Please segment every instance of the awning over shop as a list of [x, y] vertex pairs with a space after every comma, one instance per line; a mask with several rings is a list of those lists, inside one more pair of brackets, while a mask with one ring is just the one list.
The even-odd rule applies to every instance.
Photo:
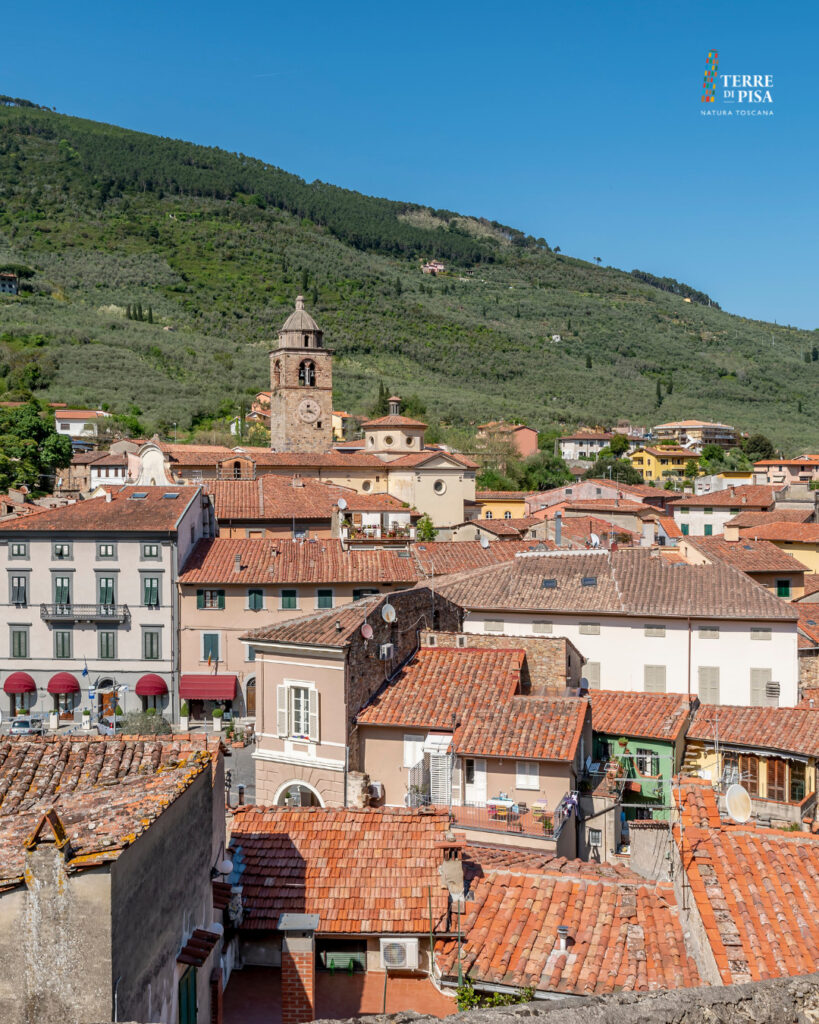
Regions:
[[73, 675], [67, 672], [59, 672], [52, 677], [48, 684], [48, 692], [52, 694], [65, 694], [79, 692], [80, 688], [79, 683]]
[[182, 699], [225, 700], [233, 700], [235, 696], [237, 679], [236, 675], [193, 674], [181, 675], [180, 682], [180, 695]]
[[150, 673], [143, 676], [138, 680], [135, 690], [137, 696], [144, 697], [165, 695], [168, 691], [167, 685], [164, 679], [160, 676], [154, 673]]
[[16, 694], [32, 692], [36, 692], [36, 685], [34, 679], [27, 673], [21, 671], [17, 671], [10, 674], [6, 679], [3, 685], [4, 693], [11, 694]]

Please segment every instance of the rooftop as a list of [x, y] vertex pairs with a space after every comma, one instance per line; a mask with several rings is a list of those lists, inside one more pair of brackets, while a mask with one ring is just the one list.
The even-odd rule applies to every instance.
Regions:
[[214, 467], [223, 462], [233, 459], [248, 459], [258, 466], [277, 467], [363, 468], [383, 469], [384, 463], [373, 454], [340, 452], [334, 449], [320, 453], [297, 453], [273, 452], [269, 448], [247, 446], [232, 448], [222, 446], [171, 444], [163, 443], [159, 445], [173, 468], [177, 466], [194, 467]]
[[685, 727], [691, 711], [687, 696], [676, 694], [652, 694], [640, 692], [595, 690], [590, 693], [593, 730], [598, 733], [671, 742], [676, 741]]
[[734, 430], [734, 428], [728, 425], [720, 423], [708, 421], [703, 421], [695, 419], [689, 419], [678, 421], [672, 421], [654, 426], [654, 430], [658, 430], [668, 428], [705, 427], [715, 427], [730, 430]]
[[798, 708], [748, 707], [704, 704], [697, 709], [687, 733], [687, 739], [704, 741], [713, 744], [717, 737], [720, 744], [734, 745], [801, 755], [819, 757], [819, 709]]
[[200, 487], [156, 487], [127, 485], [108, 491], [109, 500], [102, 496], [47, 510], [35, 516], [7, 521], [0, 524], [0, 532], [29, 532], [82, 533], [111, 532], [167, 533], [175, 531], [184, 514], [201, 493]]
[[769, 511], [742, 511], [726, 522], [725, 526], [735, 526], [741, 528], [779, 522], [806, 522], [812, 519], [813, 509], [787, 509], [775, 508]]
[[306, 331], [310, 332], [319, 331], [318, 325], [311, 315], [307, 313], [304, 307], [304, 298], [300, 294], [296, 299], [295, 309], [288, 317], [281, 328], [281, 332], [299, 332]]
[[531, 493], [527, 491], [476, 490], [476, 501], [490, 501], [494, 500], [501, 501], [505, 501], [509, 500], [516, 501], [522, 501]]
[[501, 565], [459, 574], [438, 583], [437, 591], [463, 607], [495, 611], [584, 612], [648, 616], [767, 620], [797, 620], [797, 611], [724, 562], [698, 566], [670, 563], [647, 548], [624, 548], [616, 551], [534, 552], [523, 553]]
[[80, 420], [110, 417], [110, 413], [100, 410], [74, 409], [59, 408], [55, 410], [55, 419]]
[[773, 541], [815, 544], [819, 542], [819, 523], [813, 522], [786, 522], [780, 521], [746, 528], [741, 530], [741, 536]]
[[371, 420], [366, 421], [361, 425], [365, 429], [392, 427], [403, 427], [421, 429], [427, 429], [427, 424], [418, 420], [398, 414], [394, 413]]
[[768, 485], [737, 485], [722, 490], [700, 495], [686, 495], [674, 501], [670, 506], [675, 509], [681, 507], [727, 507], [741, 510], [749, 506], [764, 510], [770, 509], [775, 500], [777, 489]]
[[807, 568], [795, 558], [780, 549], [769, 541], [746, 538], [736, 541], [727, 541], [718, 536], [685, 538], [684, 542], [709, 559], [719, 559], [746, 573], [763, 572], [806, 572]]
[[320, 916], [319, 932], [350, 934], [430, 934], [429, 898], [432, 904], [433, 927], [440, 931], [447, 912], [447, 895], [437, 871], [441, 855], [435, 844], [442, 839], [449, 819], [446, 811], [421, 812], [395, 808], [374, 809], [278, 808], [244, 807], [234, 815], [231, 842], [234, 873], [229, 881], [243, 886], [244, 930], [275, 929], [281, 912], [315, 913]]

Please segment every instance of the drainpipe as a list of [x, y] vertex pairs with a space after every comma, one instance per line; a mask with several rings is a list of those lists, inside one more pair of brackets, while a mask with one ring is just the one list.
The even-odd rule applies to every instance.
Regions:
[[691, 619], [689, 615], [687, 618], [687, 631], [688, 629], [687, 646], [688, 659], [687, 668], [687, 694], [690, 705], [691, 697], [691, 661], [692, 639]]
[[113, 1016], [114, 1022], [118, 1022], [118, 986], [121, 980], [121, 975], [116, 978], [114, 993], [114, 1014]]
[[171, 716], [173, 722], [178, 721], [179, 703], [179, 648], [178, 625], [180, 594], [181, 586], [178, 580], [178, 538], [171, 534], [170, 550], [171, 566], [171, 629], [170, 633], [171, 655]]

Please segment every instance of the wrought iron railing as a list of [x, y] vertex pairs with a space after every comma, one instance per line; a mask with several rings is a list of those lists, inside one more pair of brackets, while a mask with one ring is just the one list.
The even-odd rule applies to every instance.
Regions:
[[128, 605], [105, 604], [75, 604], [60, 603], [56, 604], [40, 604], [41, 620], [48, 622], [105, 622], [124, 623], [130, 615]]

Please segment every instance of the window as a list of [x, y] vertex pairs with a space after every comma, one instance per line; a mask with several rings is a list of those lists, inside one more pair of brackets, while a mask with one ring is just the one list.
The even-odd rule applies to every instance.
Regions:
[[256, 658], [256, 651], [255, 647], [251, 644], [245, 644], [245, 662], [255, 662]]
[[643, 776], [654, 777], [658, 777], [660, 774], [659, 754], [651, 750], [639, 748], [636, 751], [635, 762], [636, 768], [638, 773]]
[[333, 589], [319, 589], [317, 592], [317, 607], [320, 609], [324, 609], [333, 608]]
[[392, 446], [394, 443], [394, 439], [392, 435], [388, 435], [384, 437], [384, 442], [386, 446]]
[[113, 577], [100, 576], [98, 579], [98, 603], [103, 606], [113, 606], [115, 603], [115, 582]]
[[501, 621], [493, 620], [486, 620], [484, 623], [484, 632], [502, 632], [505, 624]]
[[680, 507], [680, 509], [679, 510], [681, 514], [688, 514], [690, 510], [689, 507]]
[[587, 662], [583, 667], [584, 678], [587, 680], [589, 689], [600, 689], [600, 670], [601, 666], [599, 662]]
[[52, 556], [54, 560], [63, 560], [71, 558], [71, 544], [63, 542], [54, 542], [52, 548]]
[[9, 546], [9, 557], [14, 559], [21, 558], [28, 558], [28, 542], [11, 542]]
[[404, 734], [403, 739], [403, 764], [404, 768], [412, 768], [422, 760], [423, 756], [423, 748], [425, 741], [425, 736], [416, 734]]
[[54, 576], [54, 603], [58, 605], [67, 606], [71, 604], [71, 582], [69, 576]]
[[551, 622], [537, 622], [532, 624], [532, 633], [542, 634], [551, 633], [554, 631], [554, 624]]
[[224, 609], [225, 605], [225, 591], [212, 589], [199, 589], [197, 592], [197, 608], [202, 609]]
[[698, 632], [699, 639], [704, 640], [718, 640], [720, 634], [719, 627], [713, 626], [702, 626], [704, 627], [699, 627]]
[[750, 634], [751, 640], [766, 641], [770, 641], [772, 637], [772, 632], [770, 627], [751, 627]]
[[434, 493], [437, 495], [443, 495], [446, 491], [446, 484], [443, 480], [439, 479], [434, 482], [433, 487]]
[[313, 362], [309, 360], [303, 360], [299, 367], [298, 378], [299, 386], [314, 387], [316, 383], [316, 377], [315, 366]]
[[644, 665], [644, 691], [648, 693], [666, 693], [666, 665]]
[[720, 704], [719, 676], [720, 677], [719, 667], [713, 666], [700, 666], [698, 669], [698, 695], [701, 702], [711, 704]]
[[290, 712], [291, 732], [292, 736], [309, 736], [309, 688], [295, 686], [290, 688]]
[[466, 758], [464, 761], [464, 780], [467, 785], [474, 785], [475, 781], [475, 759], [471, 758]]
[[778, 706], [778, 699], [774, 700], [768, 697], [768, 686], [772, 680], [772, 670], [769, 668], [751, 668], [750, 673], [750, 705], [759, 707], [770, 706]]
[[298, 600], [297, 591], [294, 589], [282, 589], [280, 595], [280, 608], [283, 610], [295, 610], [298, 606]]
[[588, 841], [590, 846], [594, 847], [598, 847], [602, 845], [602, 829], [589, 828], [588, 833]]
[[160, 640], [161, 634], [159, 630], [153, 629], [143, 629], [143, 658], [146, 660], [159, 660], [161, 656], [161, 645]]
[[535, 790], [539, 789], [539, 765], [537, 762], [525, 761], [518, 761], [516, 764], [516, 788], [520, 789]]
[[722, 782], [724, 787], [737, 783], [742, 785], [751, 796], [758, 796], [759, 789], [758, 785], [759, 765], [757, 757], [752, 755], [739, 755], [733, 752], [729, 752], [724, 755], [724, 762]]
[[711, 507], [704, 507], [703, 511], [705, 515], [713, 514], [713, 508]]
[[260, 588], [250, 588], [247, 593], [248, 609], [255, 611], [263, 610], [264, 606], [264, 591]]
[[116, 557], [116, 547], [114, 543], [98, 543], [97, 548], [97, 555], [98, 559], [112, 559]]
[[147, 607], [159, 607], [160, 603], [160, 582], [159, 577], [151, 576], [143, 576], [143, 604]]
[[58, 659], [70, 659], [72, 656], [72, 634], [70, 630], [56, 630], [54, 633], [54, 657]]
[[778, 579], [776, 582], [777, 596], [781, 598], [790, 598], [791, 594], [791, 581], [788, 579]]
[[511, 512], [507, 510], [504, 514], [504, 518], [506, 519], [510, 519], [513, 517], [512, 516]]
[[689, 536], [689, 524], [683, 522], [680, 526], [681, 532], [683, 536]]
[[11, 656], [14, 658], [28, 658], [28, 628], [19, 628], [11, 627]]
[[600, 624], [591, 622], [581, 622], [579, 626], [579, 633], [582, 635], [600, 635]]
[[790, 802], [799, 803], [805, 798], [806, 792], [806, 773], [805, 764], [800, 762], [790, 762]]
[[712, 524], [704, 524], [704, 536], [713, 536], [713, 528]]
[[644, 628], [644, 635], [647, 637], [665, 637], [666, 633], [666, 630], [664, 626], [652, 625], [646, 625]]
[[160, 559], [160, 545], [155, 543], [146, 543], [142, 545], [142, 558], [146, 560]]
[[10, 602], [15, 605], [24, 606], [27, 604], [27, 589], [28, 577], [25, 575], [12, 575], [10, 579], [11, 594], [10, 595]]
[[353, 590], [353, 602], [371, 596], [376, 595], [380, 593], [379, 589], [365, 588], [357, 588]]
[[116, 632], [112, 630], [101, 630], [98, 634], [99, 658], [108, 660], [116, 658]]
[[493, 518], [493, 514], [491, 510], [487, 509], [485, 512], [485, 519], [491, 519]]
[[210, 663], [218, 663], [220, 656], [220, 633], [210, 633], [206, 632], [202, 634], [202, 661]]

